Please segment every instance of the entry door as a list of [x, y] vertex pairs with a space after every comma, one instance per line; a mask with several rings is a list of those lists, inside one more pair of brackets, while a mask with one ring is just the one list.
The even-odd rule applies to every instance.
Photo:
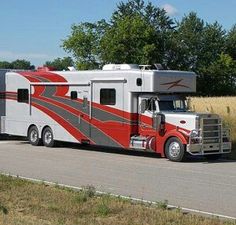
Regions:
[[124, 84], [122, 83], [114, 83], [110, 82], [108, 83], [95, 83], [93, 87], [93, 98], [94, 106], [92, 109], [92, 117], [99, 120], [102, 123], [99, 125], [107, 127], [111, 124], [113, 125], [108, 128], [111, 129], [118, 127], [123, 126], [124, 120]]
[[90, 109], [90, 94], [88, 90], [83, 90], [83, 88], [80, 88], [79, 95], [79, 99], [81, 100], [80, 107], [81, 114], [80, 114], [78, 119], [79, 121], [79, 128], [83, 134], [87, 136], [89, 139], [91, 136], [91, 126]]
[[120, 142], [126, 140], [127, 131], [125, 131], [124, 120], [124, 83], [104, 82], [99, 83], [94, 83], [93, 88], [92, 119], [92, 124], [94, 125], [91, 130], [91, 136], [95, 141], [97, 143], [101, 145], [112, 146], [117, 147], [121, 147]]

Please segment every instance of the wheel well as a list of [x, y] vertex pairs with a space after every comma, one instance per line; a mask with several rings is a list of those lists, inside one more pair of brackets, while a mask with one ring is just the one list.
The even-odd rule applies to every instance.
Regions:
[[46, 128], [50, 128], [51, 130], [51, 127], [47, 125], [45, 126], [44, 126], [41, 133], [41, 138], [43, 135], [43, 133]]
[[27, 138], [29, 134], [29, 130], [33, 127], [36, 127], [38, 129], [36, 125], [35, 124], [31, 124], [28, 128], [27, 133]]

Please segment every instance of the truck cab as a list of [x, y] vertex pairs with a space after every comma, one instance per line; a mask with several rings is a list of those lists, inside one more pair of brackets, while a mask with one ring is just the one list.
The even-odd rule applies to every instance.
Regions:
[[186, 98], [182, 95], [171, 95], [149, 94], [139, 95], [139, 135], [131, 138], [131, 145], [132, 147], [144, 149], [145, 148], [149, 151], [155, 151], [166, 157], [172, 161], [180, 161], [184, 160], [187, 154], [196, 155], [201, 155], [211, 159], [215, 159], [219, 157], [223, 154], [231, 151], [230, 133], [229, 129], [223, 128], [221, 119], [218, 115], [209, 113], [201, 113], [191, 112], [188, 108]]
[[209, 113], [198, 113], [189, 111], [185, 96], [181, 95], [160, 94], [141, 94], [139, 97], [139, 135], [135, 136], [131, 138], [131, 146], [135, 148], [139, 148], [157, 152], [173, 161], [182, 161], [187, 154], [204, 156], [208, 158], [217, 158], [225, 153], [229, 153], [231, 149], [230, 134], [229, 129], [223, 128], [221, 119], [218, 115]]

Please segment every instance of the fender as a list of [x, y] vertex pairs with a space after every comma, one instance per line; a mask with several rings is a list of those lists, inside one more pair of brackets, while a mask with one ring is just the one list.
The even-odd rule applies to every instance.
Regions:
[[181, 132], [177, 130], [173, 130], [171, 131], [166, 133], [165, 137], [165, 141], [171, 137], [175, 137], [179, 138], [182, 143], [184, 144], [188, 144], [188, 137]]
[[171, 137], [175, 137], [179, 138], [181, 142], [185, 145], [188, 144], [188, 137], [179, 131], [177, 130], [172, 130], [168, 132], [164, 135], [164, 137], [160, 139], [158, 139], [160, 140], [156, 142], [158, 142], [156, 147], [157, 149], [157, 153], [161, 154], [162, 157], [165, 157], [165, 152], [164, 154], [165, 150], [165, 144], [167, 140]]

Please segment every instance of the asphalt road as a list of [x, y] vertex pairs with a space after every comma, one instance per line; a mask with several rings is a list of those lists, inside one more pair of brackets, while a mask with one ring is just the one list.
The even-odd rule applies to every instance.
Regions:
[[135, 153], [123, 153], [124, 151], [111, 150], [98, 147], [88, 147], [84, 149], [79, 145], [66, 145], [56, 148], [34, 147], [23, 141], [6, 141], [0, 140], [0, 172], [48, 181], [55, 182], [78, 187], [89, 185], [95, 186], [97, 190], [122, 195], [153, 201], [161, 201], [168, 200], [168, 204], [199, 210], [236, 217], [236, 162], [233, 161], [221, 160], [214, 162], [208, 162], [203, 159], [198, 159], [183, 163], [176, 163], [160, 158], [155, 155]]

